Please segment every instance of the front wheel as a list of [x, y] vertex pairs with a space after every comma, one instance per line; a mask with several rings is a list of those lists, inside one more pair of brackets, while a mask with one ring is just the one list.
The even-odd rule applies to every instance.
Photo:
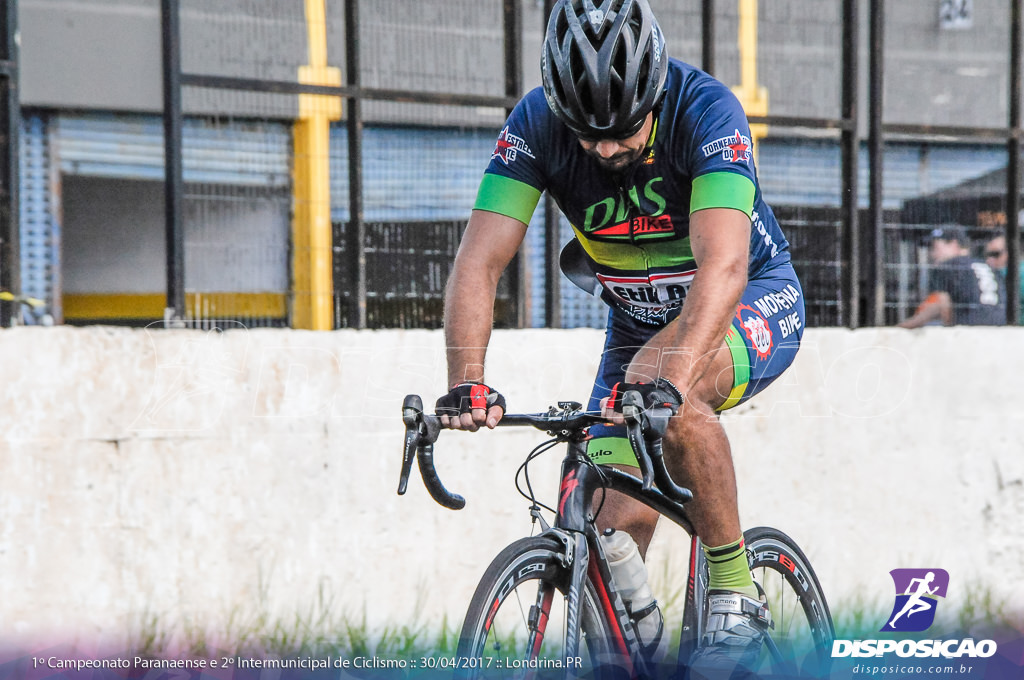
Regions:
[[[488, 567], [473, 597], [460, 635], [456, 674], [456, 678], [559, 676], [603, 676], [602, 669], [615, 664], [611, 643], [613, 632], [603, 612], [596, 588], [588, 578], [581, 601], [579, 631], [572, 631], [566, 620], [566, 593], [569, 586], [569, 569], [562, 564], [564, 546], [550, 537], [538, 536], [519, 540], [505, 548]], [[566, 641], [568, 635], [578, 635], [579, 657], [565, 657]]]

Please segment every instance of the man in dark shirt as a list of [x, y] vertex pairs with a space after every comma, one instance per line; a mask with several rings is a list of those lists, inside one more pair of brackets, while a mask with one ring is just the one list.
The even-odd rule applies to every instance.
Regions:
[[929, 294], [911, 317], [900, 323], [899, 327], [916, 328], [926, 325], [1005, 325], [1005, 303], [1006, 297], [1004, 281], [985, 263], [969, 256], [965, 231], [960, 227], [952, 225], [935, 228], [929, 235], [929, 258], [934, 266], [929, 275]]

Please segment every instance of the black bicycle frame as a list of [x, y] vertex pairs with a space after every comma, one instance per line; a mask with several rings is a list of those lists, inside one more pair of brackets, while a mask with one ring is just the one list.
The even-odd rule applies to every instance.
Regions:
[[[554, 528], [548, 531], [565, 546], [564, 565], [570, 569], [566, 621], [569, 631], [580, 631], [582, 604], [588, 578], [593, 585], [604, 617], [611, 627], [615, 649], [625, 663], [645, 665], [644, 659], [630, 653], [639, 649], [639, 643], [627, 609], [613, 582], [596, 527], [593, 511], [595, 495], [599, 489], [617, 491], [648, 506], [684, 529], [691, 537], [690, 573], [688, 578], [680, 650], [686, 650], [699, 639], [703, 597], [697, 579], [702, 569], [700, 543], [682, 505], [693, 494], [674, 484], [665, 467], [660, 445], [660, 435], [647, 443], [644, 423], [661, 423], [660, 433], [672, 412], [641, 411], [638, 393], [628, 392], [623, 397], [624, 405], [632, 409], [631, 414], [624, 411], [632, 445], [643, 474], [643, 480], [608, 466], [597, 467], [586, 454], [586, 427], [600, 419], [595, 415], [579, 411], [580, 403], [559, 402], [561, 412], [551, 409], [548, 414], [506, 414], [500, 425], [528, 425], [547, 431], [569, 447], [562, 464], [561, 479]], [[424, 483], [432, 498], [443, 506], [457, 511], [466, 505], [464, 498], [448, 491], [440, 481], [433, 463], [433, 446], [441, 428], [438, 417], [424, 414], [421, 399], [416, 395], [408, 395], [403, 405], [403, 420], [407, 429], [398, 493], [405, 494], [414, 457], [418, 460]], [[572, 634], [566, 641], [566, 657], [578, 657], [578, 637]], [[545, 610], [534, 632], [538, 644], [544, 633], [547, 614]], [[539, 608], [550, 607], [550, 593], [538, 593]], [[684, 664], [689, 655], [680, 654], [680, 665]]]
[[[608, 490], [618, 491], [654, 509], [684, 529], [691, 537], [690, 571], [686, 586], [681, 651], [694, 644], [699, 635], [700, 612], [696, 611], [697, 604], [702, 598], [697, 596], [697, 576], [699, 568], [700, 543], [682, 506], [669, 499], [656, 489], [644, 490], [640, 479], [605, 465], [599, 472], [586, 455], [585, 442], [568, 441], [569, 451], [563, 461], [554, 528], [575, 538], [574, 542], [567, 618], [572, 630], [578, 630], [579, 614], [587, 577], [592, 582], [605, 618], [611, 625], [613, 638], [611, 642], [621, 657], [631, 663], [644, 663], [644, 659], [632, 659], [629, 650], [639, 649], [639, 643], [627, 609], [615, 586], [597, 533], [593, 511], [595, 496]], [[680, 653], [680, 663], [690, 655]], [[591, 551], [595, 551], [599, 558], [591, 559]], [[575, 641], [571, 641], [572, 648], [575, 655]]]
[[[567, 620], [571, 630], [579, 630], [578, 623], [586, 581], [589, 578], [594, 587], [604, 617], [611, 627], [613, 647], [622, 660], [634, 663], [629, 650], [638, 648], [638, 642], [625, 604], [614, 585], [593, 521], [592, 509], [594, 494], [603, 484], [598, 473], [587, 457], [584, 442], [568, 441], [569, 453], [563, 461], [555, 524], [555, 528], [575, 538], [567, 609]], [[591, 559], [591, 551], [595, 552], [597, 559]], [[576, 646], [574, 640], [569, 645]]]

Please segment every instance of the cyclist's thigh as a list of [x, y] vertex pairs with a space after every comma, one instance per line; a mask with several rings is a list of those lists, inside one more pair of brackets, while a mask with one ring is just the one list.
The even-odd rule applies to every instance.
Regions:
[[719, 411], [738, 405], [764, 389], [783, 373], [792, 363], [799, 347], [805, 321], [804, 297], [799, 282], [791, 265], [787, 263], [750, 280], [741, 300], [726, 338], [733, 360], [734, 379], [732, 391]]
[[[636, 354], [659, 329], [655, 327], [647, 327], [633, 321], [627, 314], [613, 307], [609, 313], [605, 344], [587, 410], [599, 410], [601, 399], [609, 396], [613, 386], [625, 379], [626, 370]], [[624, 426], [596, 425], [590, 428], [592, 439], [588, 443], [588, 453], [593, 461], [600, 463], [614, 463], [637, 466], [636, 459], [626, 438]]]

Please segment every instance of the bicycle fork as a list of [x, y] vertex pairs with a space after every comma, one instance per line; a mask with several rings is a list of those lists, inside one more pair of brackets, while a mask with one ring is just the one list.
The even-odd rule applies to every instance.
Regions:
[[607, 641], [615, 657], [606, 662], [625, 665], [630, 677], [636, 677], [635, 664], [645, 662], [634, 652], [639, 650], [639, 642], [627, 609], [613, 582], [598, 536], [591, 509], [595, 491], [600, 485], [597, 472], [581, 456], [586, 456], [581, 443], [571, 442], [569, 446], [577, 448], [577, 456], [569, 456], [563, 464], [555, 525], [551, 531], [565, 546], [564, 558], [571, 580], [567, 589], [567, 605], [566, 658], [572, 658], [580, 656], [581, 615], [588, 578], [593, 587], [602, 618], [607, 622], [611, 638]]

